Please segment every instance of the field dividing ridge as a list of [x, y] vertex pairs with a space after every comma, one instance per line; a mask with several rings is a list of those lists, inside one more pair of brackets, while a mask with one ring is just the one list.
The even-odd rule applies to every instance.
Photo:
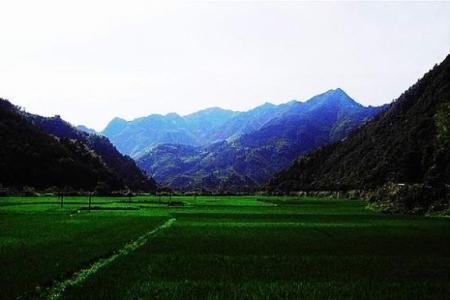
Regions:
[[64, 290], [68, 287], [76, 285], [84, 281], [100, 269], [111, 263], [120, 257], [127, 255], [131, 252], [141, 247], [148, 242], [151, 237], [155, 234], [161, 230], [169, 227], [173, 225], [176, 220], [175, 218], [171, 218], [161, 225], [146, 233], [136, 239], [132, 241], [127, 244], [122, 248], [109, 257], [100, 259], [88, 267], [77, 272], [71, 277], [65, 280], [58, 282], [51, 286], [43, 296], [43, 298], [50, 299], [60, 299]]

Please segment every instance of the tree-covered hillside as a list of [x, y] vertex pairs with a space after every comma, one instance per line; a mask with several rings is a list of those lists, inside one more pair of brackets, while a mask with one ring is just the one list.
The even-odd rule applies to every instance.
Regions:
[[111, 143], [106, 137], [95, 134], [82, 131], [76, 128], [67, 122], [63, 120], [58, 116], [47, 118], [36, 115], [28, 114], [28, 118], [37, 126], [41, 128], [47, 133], [60, 138], [65, 138], [78, 141], [86, 145], [97, 154], [110, 170], [114, 172], [127, 187], [134, 190], [152, 191], [157, 188], [154, 180], [145, 175], [136, 165], [136, 163], [129, 157], [121, 154]]
[[413, 184], [418, 183], [433, 187], [450, 183], [450, 55], [441, 64], [436, 66], [405, 92], [383, 113], [344, 140], [322, 148], [297, 160], [291, 167], [275, 176], [269, 185], [272, 191], [320, 190], [372, 189], [383, 185], [388, 182]]
[[[126, 187], [151, 190], [155, 188], [153, 180], [146, 178], [136, 167], [133, 161], [120, 155], [106, 139], [80, 132], [58, 118], [45, 118], [25, 113], [5, 99], [0, 99], [0, 159], [0, 184], [4, 187], [22, 188], [28, 186], [40, 189], [55, 187], [61, 188], [70, 187], [77, 189], [93, 190], [100, 183], [114, 189], [122, 189]], [[62, 124], [65, 126], [59, 126], [55, 124]], [[54, 132], [49, 134], [46, 130]], [[36, 126], [38, 122], [42, 126]]]

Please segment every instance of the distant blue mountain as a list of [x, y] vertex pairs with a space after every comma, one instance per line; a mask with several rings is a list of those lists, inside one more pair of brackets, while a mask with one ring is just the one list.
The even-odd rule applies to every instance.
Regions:
[[293, 101], [281, 105], [265, 104], [247, 112], [235, 113], [226, 121], [211, 129], [209, 137], [203, 140], [204, 145], [174, 143], [157, 145], [151, 148], [137, 159], [137, 165], [160, 182], [180, 190], [205, 189], [227, 191], [245, 191], [265, 182], [275, 173], [286, 167], [297, 157], [321, 146], [345, 138], [353, 130], [382, 111], [386, 107], [365, 107], [353, 100], [342, 89], [335, 89], [316, 96], [304, 102]]
[[101, 133], [110, 139], [113, 144], [123, 153], [131, 156], [135, 158], [143, 154], [152, 147], [160, 144], [169, 143], [200, 146], [207, 144], [212, 136], [212, 131], [224, 123], [237, 114], [236, 112], [219, 108], [210, 108], [182, 117], [175, 113], [164, 115], [155, 114], [129, 121], [118, 118], [113, 119]]
[[101, 133], [103, 135], [109, 138], [114, 145], [124, 154], [129, 155], [135, 159], [141, 156], [156, 146], [167, 143], [195, 146], [204, 146], [225, 140], [234, 140], [242, 135], [256, 131], [262, 127], [268, 122], [281, 115], [292, 107], [300, 103], [296, 101], [292, 101], [285, 104], [277, 105], [267, 103], [245, 112], [237, 112], [216, 107], [211, 108], [199, 111], [189, 115], [181, 116], [175, 113], [164, 115], [154, 114], [129, 121], [119, 118], [114, 118]]
[[255, 131], [259, 129], [269, 121], [276, 117], [290, 108], [297, 101], [293, 101], [285, 104], [277, 105], [266, 103], [251, 110], [239, 113], [217, 128], [212, 133], [209, 142], [215, 142], [225, 140], [235, 139], [244, 134], [247, 134]]

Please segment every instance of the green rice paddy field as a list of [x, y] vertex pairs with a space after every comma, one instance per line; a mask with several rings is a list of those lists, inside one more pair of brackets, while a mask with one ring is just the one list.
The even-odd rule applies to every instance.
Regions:
[[450, 299], [450, 218], [443, 217], [393, 216], [368, 210], [364, 201], [319, 198], [250, 197], [173, 197], [173, 199], [141, 196], [130, 198], [95, 197], [89, 212], [87, 197], [66, 197], [62, 208], [56, 197], [0, 197], [0, 299], [363, 299]]

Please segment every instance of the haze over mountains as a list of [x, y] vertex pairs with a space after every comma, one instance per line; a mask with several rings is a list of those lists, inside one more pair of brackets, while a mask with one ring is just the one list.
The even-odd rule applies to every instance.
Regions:
[[227, 191], [248, 191], [265, 182], [276, 172], [289, 165], [296, 157], [320, 146], [346, 137], [350, 132], [381, 111], [384, 107], [364, 107], [352, 99], [341, 89], [335, 89], [316, 96], [304, 102], [294, 101], [279, 105], [267, 103], [246, 112], [235, 112], [218, 108], [211, 108], [183, 117], [173, 113], [166, 115], [152, 115], [127, 122], [121, 119], [113, 119], [102, 133], [112, 141], [118, 149], [135, 158], [139, 166], [160, 183], [180, 190], [205, 189]]
[[[176, 144], [194, 146], [205, 146], [219, 141], [236, 139], [242, 135], [254, 132], [271, 122], [283, 122], [284, 118], [291, 118], [296, 116], [303, 118], [302, 114], [312, 108], [303, 102], [293, 101], [279, 105], [267, 103], [245, 112], [237, 112], [216, 107], [207, 109], [185, 116], [181, 116], [175, 113], [164, 115], [154, 114], [129, 121], [118, 118], [113, 119], [101, 133], [110, 139], [113, 144], [123, 153], [136, 159], [156, 146], [162, 144]], [[355, 108], [355, 112], [363, 107], [349, 97], [340, 89], [327, 91], [330, 93], [334, 92], [335, 101], [344, 101], [340, 103], [348, 109]], [[322, 103], [317, 102], [319, 107]]]
[[202, 145], [211, 142], [213, 130], [224, 123], [237, 113], [219, 108], [211, 108], [183, 117], [175, 113], [164, 115], [155, 114], [145, 117], [139, 118], [129, 122], [119, 118], [114, 118], [102, 132], [102, 134], [109, 138], [120, 151], [135, 158], [143, 154], [153, 146], [165, 143], [174, 143], [190, 145]]

